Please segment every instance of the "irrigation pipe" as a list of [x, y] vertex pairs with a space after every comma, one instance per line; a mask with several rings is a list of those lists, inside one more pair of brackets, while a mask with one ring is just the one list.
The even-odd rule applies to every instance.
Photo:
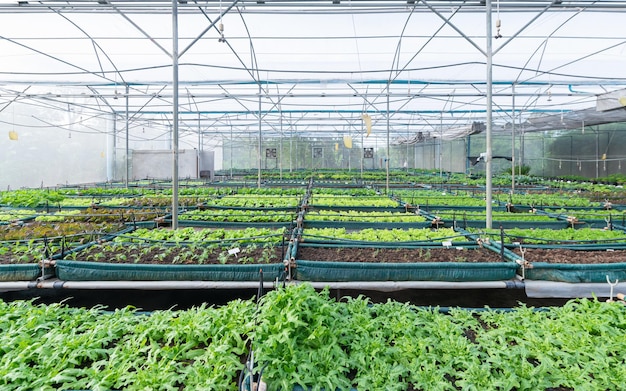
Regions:
[[575, 297], [577, 298], [610, 297], [611, 289], [615, 292], [626, 292], [626, 283], [619, 283], [612, 287], [606, 283], [571, 283], [534, 280], [525, 280], [525, 285], [526, 295], [530, 298], [570, 298]]
[[[40, 281], [0, 282], [0, 291], [34, 289], [126, 289], [149, 290], [202, 289], [254, 289], [259, 287], [259, 281], [65, 281], [54, 279]], [[319, 289], [327, 287], [331, 289], [351, 289], [368, 290], [388, 292], [407, 289], [524, 289], [524, 282], [516, 279], [504, 281], [480, 281], [458, 282], [434, 281], [371, 281], [331, 282], [314, 282], [293, 280], [287, 284], [298, 284], [305, 283]], [[264, 289], [270, 289], [275, 287], [276, 281], [265, 281], [263, 285]]]
[[[347, 289], [389, 292], [408, 289], [447, 289], [454, 290], [477, 289], [524, 289], [528, 298], [578, 298], [609, 297], [611, 287], [605, 283], [570, 283], [547, 281], [514, 279], [505, 281], [482, 281], [460, 282], [432, 281], [414, 281], [318, 282], [292, 281], [287, 284], [294, 284], [307, 283], [318, 289], [328, 288], [333, 289]], [[74, 281], [46, 280], [44, 281], [24, 281], [0, 282], [0, 292], [14, 291], [34, 289], [74, 289], [105, 290], [125, 289], [148, 290], [205, 289], [258, 289], [259, 281], [243, 281], [239, 282], [225, 281]], [[626, 283], [620, 283], [613, 287], [614, 292], [626, 292]], [[262, 284], [264, 289], [271, 289], [275, 287], [275, 281], [266, 281]]]

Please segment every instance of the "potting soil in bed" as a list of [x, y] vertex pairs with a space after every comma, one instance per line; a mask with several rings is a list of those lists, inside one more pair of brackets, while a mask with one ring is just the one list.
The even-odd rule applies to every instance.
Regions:
[[298, 250], [297, 259], [316, 261], [349, 262], [405, 263], [430, 262], [462, 262], [467, 263], [490, 262], [501, 262], [502, 260], [499, 254], [486, 249], [460, 249], [453, 247], [448, 249], [444, 248], [425, 248], [421, 249], [407, 248], [390, 249], [364, 248], [339, 248], [309, 247], [301, 246]]
[[[568, 249], [524, 249], [524, 259], [530, 262], [539, 262], [565, 264], [598, 264], [621, 263], [626, 262], [626, 250], [606, 251], [579, 251]], [[521, 255], [519, 248], [514, 250], [517, 255]]]

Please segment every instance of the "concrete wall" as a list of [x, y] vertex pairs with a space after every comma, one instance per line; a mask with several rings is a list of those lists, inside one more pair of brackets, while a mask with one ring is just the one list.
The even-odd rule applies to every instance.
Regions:
[[[129, 164], [130, 180], [151, 179], [171, 179], [173, 175], [173, 152], [169, 150], [131, 150]], [[178, 168], [179, 178], [199, 178], [201, 173], [209, 175], [208, 179], [213, 179], [214, 171], [214, 151], [201, 151], [198, 155], [197, 150], [180, 150], [178, 157]], [[118, 150], [116, 166], [117, 180], [124, 180], [126, 175], [126, 159], [123, 150]]]

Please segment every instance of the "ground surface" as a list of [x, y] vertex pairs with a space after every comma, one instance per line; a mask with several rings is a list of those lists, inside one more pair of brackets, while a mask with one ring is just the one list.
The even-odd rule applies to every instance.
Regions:
[[[531, 262], [564, 263], [571, 264], [591, 264], [614, 263], [619, 263], [626, 262], [626, 251], [622, 250], [618, 251], [577, 251], [565, 249], [525, 249], [524, 254], [525, 259]], [[521, 251], [514, 250], [519, 256]]]
[[483, 262], [501, 262], [500, 254], [495, 253], [486, 249], [457, 249], [457, 247], [428, 249], [408, 249], [404, 248], [394, 249], [362, 248], [333, 248], [311, 247], [301, 246], [298, 250], [298, 254], [297, 259], [316, 261], [361, 262], [399, 263], [422, 262], [464, 262], [468, 263]]

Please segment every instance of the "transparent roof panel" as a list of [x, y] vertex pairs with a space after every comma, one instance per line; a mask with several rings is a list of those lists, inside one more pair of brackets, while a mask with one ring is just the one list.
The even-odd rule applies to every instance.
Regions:
[[[492, 1], [490, 19], [485, 1], [238, 1], [177, 2], [177, 30], [173, 29], [172, 2], [100, 1], [0, 1], [0, 108], [14, 101], [59, 111], [76, 106], [87, 116], [129, 115], [134, 126], [171, 126], [174, 95], [178, 95], [181, 128], [199, 123], [218, 133], [234, 128], [247, 129], [261, 128], [269, 134], [286, 125], [300, 132], [340, 133], [362, 130], [362, 115], [369, 114], [376, 128], [406, 134], [407, 130], [458, 133], [458, 129], [486, 119], [487, 63], [492, 62], [493, 124], [504, 131], [512, 121], [521, 123], [541, 115], [553, 118], [595, 108], [597, 95], [626, 87], [626, 31], [622, 28], [626, 1], [557, 2], [541, 1]], [[178, 35], [178, 92], [173, 91], [173, 35]], [[488, 19], [493, 27], [487, 32]]]

